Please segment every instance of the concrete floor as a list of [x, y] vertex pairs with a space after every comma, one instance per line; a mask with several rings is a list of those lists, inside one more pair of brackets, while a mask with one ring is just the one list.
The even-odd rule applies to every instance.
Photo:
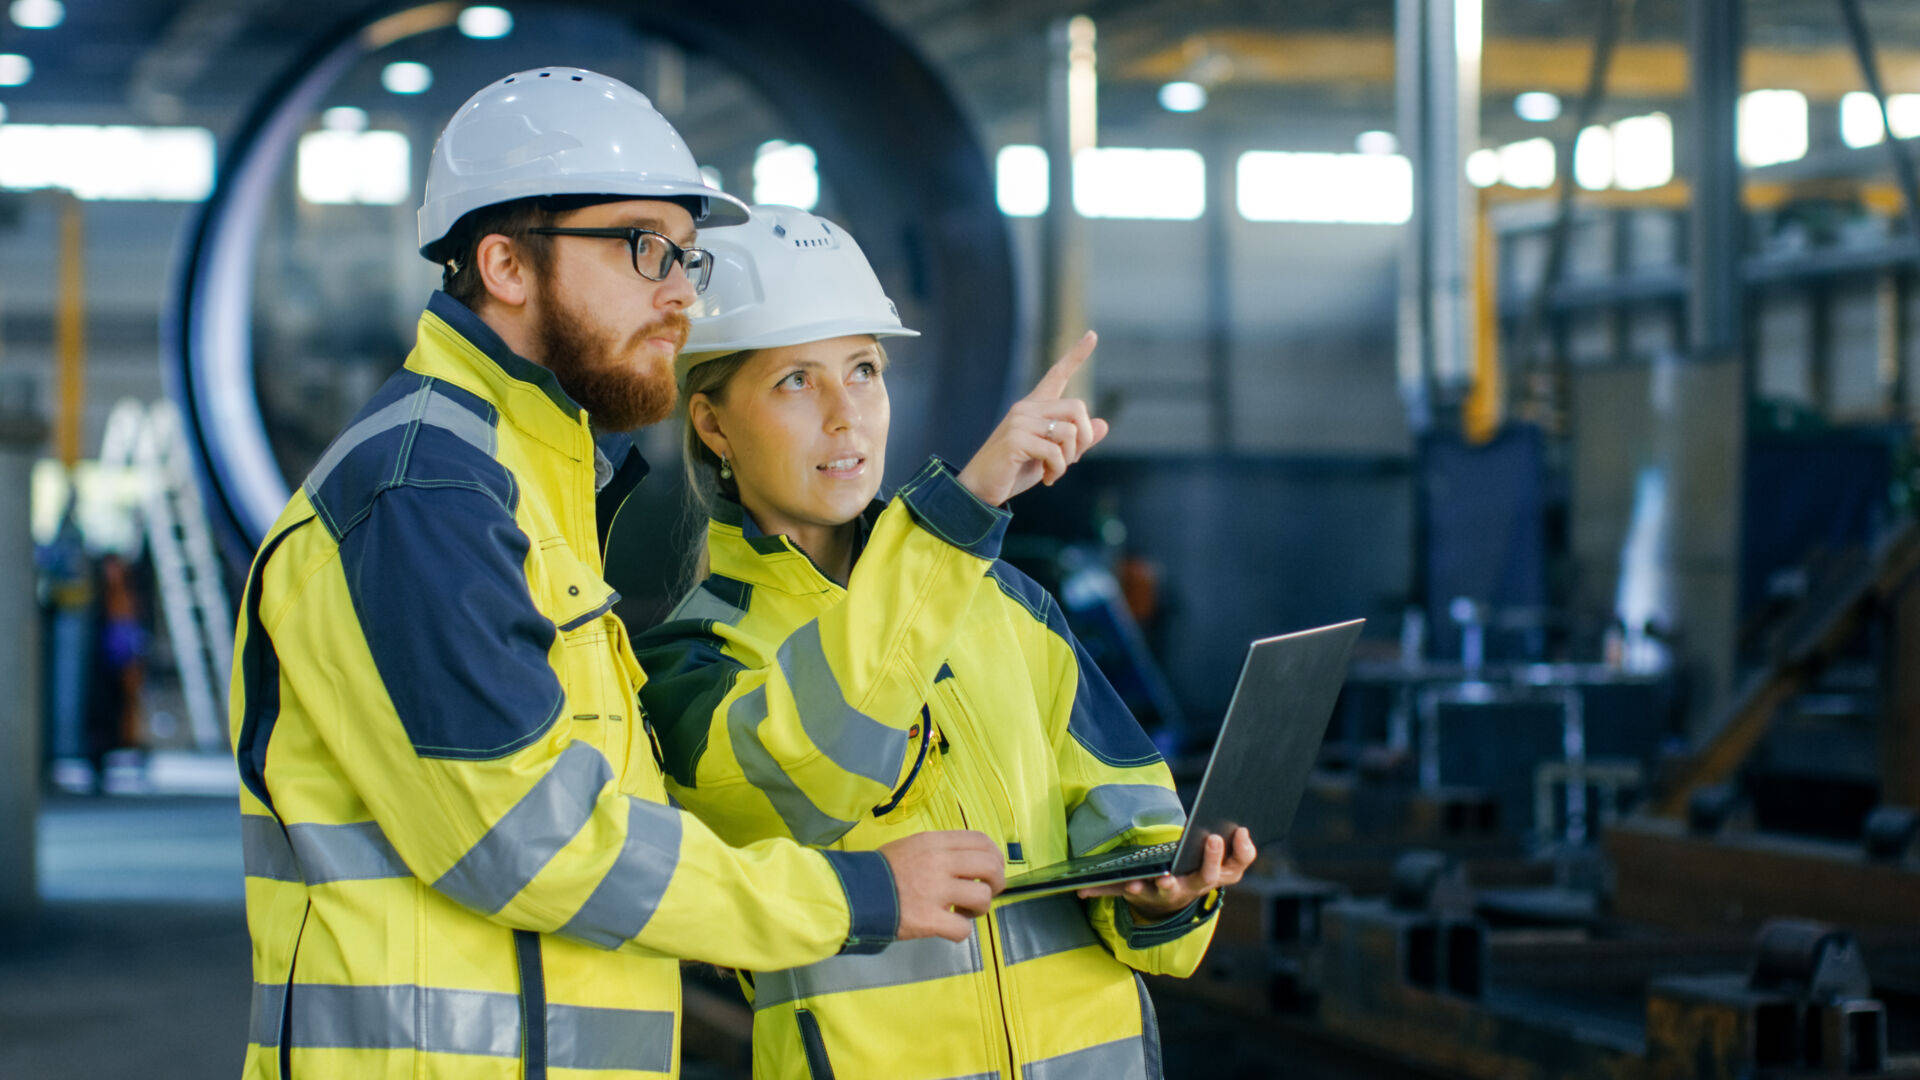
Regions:
[[[232, 796], [95, 799], [50, 797], [43, 809], [40, 836], [41, 915], [31, 926], [0, 926], [0, 1078], [28, 1080], [137, 1077], [149, 1080], [204, 1080], [238, 1076], [243, 1054], [250, 978], [248, 941], [243, 913], [237, 804]], [[1255, 1032], [1217, 1009], [1158, 993], [1168, 1077], [1252, 1079], [1283, 1075], [1293, 1080], [1346, 1080], [1409, 1075], [1401, 1070], [1319, 1045], [1299, 1044], [1273, 1032]], [[737, 1072], [691, 1059], [683, 1071], [688, 1080], [723, 1080]]]
[[0, 926], [0, 1078], [139, 1077], [188, 1080], [239, 1075], [248, 1007], [249, 949], [242, 904], [237, 803], [233, 797], [110, 799], [50, 798], [44, 807], [40, 833], [41, 917], [30, 926]]

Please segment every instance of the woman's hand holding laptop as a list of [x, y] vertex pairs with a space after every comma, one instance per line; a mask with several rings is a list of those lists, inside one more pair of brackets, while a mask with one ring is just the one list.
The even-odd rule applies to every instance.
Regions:
[[1233, 856], [1226, 856], [1227, 841], [1217, 834], [1206, 838], [1200, 868], [1184, 876], [1166, 874], [1156, 877], [1081, 889], [1076, 894], [1083, 899], [1105, 896], [1122, 897], [1136, 914], [1150, 920], [1162, 919], [1181, 911], [1196, 899], [1214, 890], [1238, 883], [1256, 858], [1256, 849], [1246, 827], [1235, 829], [1232, 838]]

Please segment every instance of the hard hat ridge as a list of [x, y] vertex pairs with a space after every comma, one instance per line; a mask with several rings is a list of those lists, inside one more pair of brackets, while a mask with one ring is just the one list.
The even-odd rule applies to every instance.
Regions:
[[703, 231], [700, 242], [716, 260], [712, 282], [688, 310], [692, 328], [677, 365], [680, 375], [701, 362], [744, 350], [794, 345], [851, 335], [918, 337], [918, 332], [904, 326], [857, 242], [844, 229], [825, 219], [794, 207], [762, 204], [749, 207], [750, 219], [744, 224]]
[[609, 199], [649, 198], [685, 202], [697, 220], [713, 226], [746, 221], [745, 203], [707, 184], [693, 156], [677, 132], [644, 95], [622, 81], [577, 67], [544, 67], [514, 73], [483, 87], [458, 109], [442, 131], [432, 151], [424, 201], [417, 215], [421, 254], [438, 262], [448, 254], [439, 249], [463, 216], [484, 207], [538, 196], [603, 196]]

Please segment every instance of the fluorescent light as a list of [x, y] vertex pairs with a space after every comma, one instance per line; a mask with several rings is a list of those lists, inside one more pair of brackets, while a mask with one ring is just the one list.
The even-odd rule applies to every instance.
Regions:
[[214, 141], [210, 130], [190, 127], [159, 127], [7, 124], [0, 127], [0, 188], [26, 189], [65, 188], [83, 200], [136, 200], [199, 201], [211, 192], [214, 172]]
[[33, 64], [26, 56], [12, 53], [0, 53], [0, 86], [18, 86], [26, 84], [33, 76]]
[[349, 132], [358, 132], [366, 129], [369, 119], [365, 110], [350, 106], [336, 106], [324, 110], [321, 115], [321, 126], [328, 131]]
[[1849, 147], [1858, 148], [1878, 144], [1886, 138], [1886, 128], [1877, 97], [1869, 92], [1857, 91], [1844, 94], [1840, 103], [1840, 124], [1842, 141]]
[[1044, 148], [1036, 145], [1012, 144], [1001, 148], [996, 157], [996, 196], [1000, 211], [1008, 216], [1023, 217], [1039, 216], [1048, 210], [1050, 195], [1050, 160]]
[[394, 205], [409, 201], [411, 193], [410, 144], [405, 134], [394, 131], [359, 131], [326, 130], [304, 134], [298, 144], [296, 166], [297, 185], [302, 199], [313, 204], [360, 204]]
[[1549, 122], [1559, 118], [1563, 108], [1561, 99], [1552, 93], [1541, 91], [1533, 91], [1520, 94], [1514, 100], [1514, 110], [1521, 119], [1531, 122]]
[[1236, 182], [1238, 210], [1246, 220], [1330, 223], [1402, 224], [1412, 216], [1413, 172], [1407, 159], [1398, 155], [1250, 151], [1242, 154], [1237, 163]]
[[1615, 185], [1624, 190], [1641, 190], [1663, 186], [1672, 181], [1674, 174], [1674, 133], [1671, 119], [1664, 113], [1657, 112], [1646, 115], [1625, 118], [1611, 125]]
[[1551, 141], [1542, 136], [1506, 145], [1498, 150], [1501, 180], [1511, 187], [1536, 189], [1551, 187], [1556, 177], [1556, 152]]
[[1178, 220], [1196, 220], [1205, 210], [1205, 162], [1194, 149], [1089, 148], [1074, 155], [1073, 197], [1076, 210], [1085, 217]]
[[1598, 191], [1608, 188], [1614, 182], [1615, 156], [1613, 133], [1606, 126], [1592, 125], [1582, 130], [1577, 137], [1574, 152], [1573, 168], [1576, 181], [1583, 189]]
[[1177, 81], [1164, 84], [1158, 91], [1158, 100], [1162, 107], [1170, 112], [1183, 113], [1197, 112], [1206, 106], [1208, 98], [1206, 88], [1197, 83], [1188, 81]]
[[1489, 187], [1499, 182], [1501, 173], [1499, 152], [1493, 149], [1483, 148], [1470, 153], [1465, 162], [1465, 172], [1470, 183], [1479, 188]]
[[1738, 157], [1743, 165], [1754, 167], [1796, 160], [1805, 156], [1809, 146], [1808, 123], [1808, 104], [1805, 95], [1797, 91], [1782, 89], [1764, 89], [1748, 92], [1739, 99], [1737, 118]]
[[1380, 155], [1396, 154], [1399, 148], [1397, 137], [1391, 132], [1380, 130], [1369, 130], [1361, 133], [1356, 139], [1356, 148], [1361, 154]]
[[10, 17], [15, 24], [25, 29], [52, 29], [64, 21], [65, 9], [60, 0], [13, 0], [9, 8]]
[[754, 203], [789, 205], [810, 211], [817, 206], [819, 198], [819, 181], [817, 171], [817, 156], [811, 147], [803, 144], [772, 140], [758, 147], [752, 170]]
[[381, 81], [384, 88], [393, 93], [403, 95], [420, 94], [432, 85], [432, 71], [426, 64], [409, 61], [397, 61], [386, 65], [381, 74]]
[[1920, 135], [1920, 94], [1910, 93], [1888, 95], [1887, 106], [1893, 135], [1898, 138], [1911, 138]]
[[458, 29], [465, 36], [475, 39], [495, 39], [503, 37], [510, 33], [514, 25], [512, 16], [506, 9], [495, 6], [471, 6], [462, 10], [457, 18]]

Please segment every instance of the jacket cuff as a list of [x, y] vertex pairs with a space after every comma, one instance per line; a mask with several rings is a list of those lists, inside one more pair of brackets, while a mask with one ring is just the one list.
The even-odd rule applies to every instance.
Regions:
[[821, 850], [838, 876], [846, 895], [850, 917], [850, 928], [842, 953], [877, 953], [895, 940], [900, 920], [899, 902], [892, 870], [885, 857], [876, 851], [858, 851]]
[[1011, 515], [1009, 511], [985, 504], [958, 480], [956, 470], [936, 456], [897, 493], [919, 525], [948, 543], [982, 559], [992, 560], [998, 557]]
[[1181, 937], [1203, 925], [1215, 916], [1224, 902], [1224, 891], [1216, 889], [1196, 899], [1181, 910], [1162, 920], [1143, 925], [1136, 923], [1132, 907], [1122, 898], [1116, 897], [1115, 927], [1125, 940], [1129, 949], [1143, 950], [1168, 943]]

